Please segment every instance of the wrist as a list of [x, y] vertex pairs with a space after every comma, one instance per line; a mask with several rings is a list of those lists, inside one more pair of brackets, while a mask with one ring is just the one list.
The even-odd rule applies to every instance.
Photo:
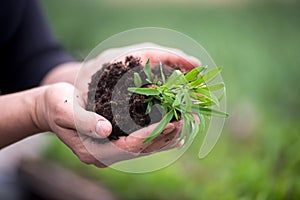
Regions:
[[47, 89], [51, 86], [44, 86], [40, 87], [33, 89], [27, 100], [27, 104], [30, 109], [30, 116], [32, 120], [32, 122], [37, 131], [35, 132], [41, 132], [50, 131], [50, 129], [48, 125], [47, 126], [46, 116], [47, 116], [45, 104], [45, 96]]

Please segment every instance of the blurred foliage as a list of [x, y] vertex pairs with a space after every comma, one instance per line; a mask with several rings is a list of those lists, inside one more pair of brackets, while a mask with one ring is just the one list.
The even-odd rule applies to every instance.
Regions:
[[299, 149], [300, 143], [299, 130], [300, 92], [298, 80], [300, 73], [300, 22], [300, 4], [282, 4], [269, 1], [243, 4], [234, 4], [218, 6], [195, 4], [178, 5], [156, 4], [131, 3], [118, 5], [116, 1], [112, 4], [94, 0], [43, 0], [43, 4], [55, 33], [66, 49], [80, 58], [84, 58], [90, 50], [100, 42], [113, 34], [136, 27], [155, 26], [174, 29], [190, 36], [204, 46], [218, 65], [224, 66], [223, 71], [223, 78], [227, 86], [228, 111], [231, 115], [224, 127], [224, 131], [218, 143], [210, 155], [201, 161], [197, 157], [199, 146], [193, 145], [184, 156], [172, 165], [156, 172], [145, 174], [128, 174], [109, 169], [99, 169], [81, 164], [75, 156], [56, 139], [46, 153], [47, 157], [60, 162], [94, 179], [104, 183], [122, 199], [255, 199], [259, 200], [268, 199], [300, 199], [300, 158]]

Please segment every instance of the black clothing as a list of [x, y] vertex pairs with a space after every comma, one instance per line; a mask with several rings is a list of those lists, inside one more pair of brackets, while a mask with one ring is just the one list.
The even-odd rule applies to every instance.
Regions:
[[59, 45], [51, 33], [37, 1], [35, 0], [0, 0], [0, 89], [2, 94], [14, 92], [30, 88], [38, 85], [47, 72], [56, 65], [73, 60], [69, 55], [67, 55]]

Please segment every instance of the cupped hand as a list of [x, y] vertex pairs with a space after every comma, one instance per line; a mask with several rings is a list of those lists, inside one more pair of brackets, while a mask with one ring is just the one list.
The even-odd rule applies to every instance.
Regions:
[[120, 61], [125, 62], [125, 58], [130, 55], [140, 58], [143, 65], [147, 62], [149, 58], [151, 66], [157, 65], [161, 62], [168, 65], [174, 65], [180, 68], [183, 72], [187, 72], [196, 67], [200, 66], [201, 62], [196, 58], [192, 56], [188, 55], [184, 52], [178, 49], [162, 46], [152, 43], [147, 42], [118, 48], [114, 48], [103, 51], [96, 57], [86, 61], [82, 63], [81, 67], [77, 75], [77, 77], [74, 86], [80, 90], [82, 94], [84, 99], [87, 99], [88, 87], [88, 83], [91, 83], [91, 78], [96, 72], [102, 68], [104, 64]]
[[42, 130], [54, 132], [60, 140], [66, 144], [77, 156], [81, 161], [87, 164], [93, 164], [98, 167], [105, 167], [117, 162], [151, 154], [155, 152], [165, 150], [173, 147], [176, 142], [175, 138], [181, 129], [181, 122], [169, 123], [163, 131], [162, 134], [152, 141], [144, 144], [143, 142], [156, 126], [155, 124], [139, 130], [126, 137], [124, 136], [117, 140], [113, 141], [103, 142], [103, 138], [106, 138], [111, 132], [112, 126], [105, 118], [93, 112], [86, 111], [83, 107], [84, 102], [79, 91], [75, 89], [73, 85], [66, 83], [59, 83], [47, 86], [43, 94], [38, 97], [36, 101], [35, 120], [37, 126]]

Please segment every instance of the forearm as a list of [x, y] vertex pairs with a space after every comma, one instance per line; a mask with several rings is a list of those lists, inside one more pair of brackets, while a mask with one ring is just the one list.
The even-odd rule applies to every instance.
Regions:
[[61, 82], [66, 82], [72, 84], [74, 84], [77, 74], [81, 66], [81, 63], [79, 62], [68, 62], [57, 66], [50, 71], [44, 78], [41, 83], [41, 85], [46, 85]]
[[45, 93], [46, 86], [12, 94], [0, 96], [1, 113], [0, 116], [0, 149], [8, 145], [18, 141], [26, 137], [33, 135], [33, 134], [45, 131], [38, 127], [35, 121], [36, 115], [36, 110], [37, 98]]

